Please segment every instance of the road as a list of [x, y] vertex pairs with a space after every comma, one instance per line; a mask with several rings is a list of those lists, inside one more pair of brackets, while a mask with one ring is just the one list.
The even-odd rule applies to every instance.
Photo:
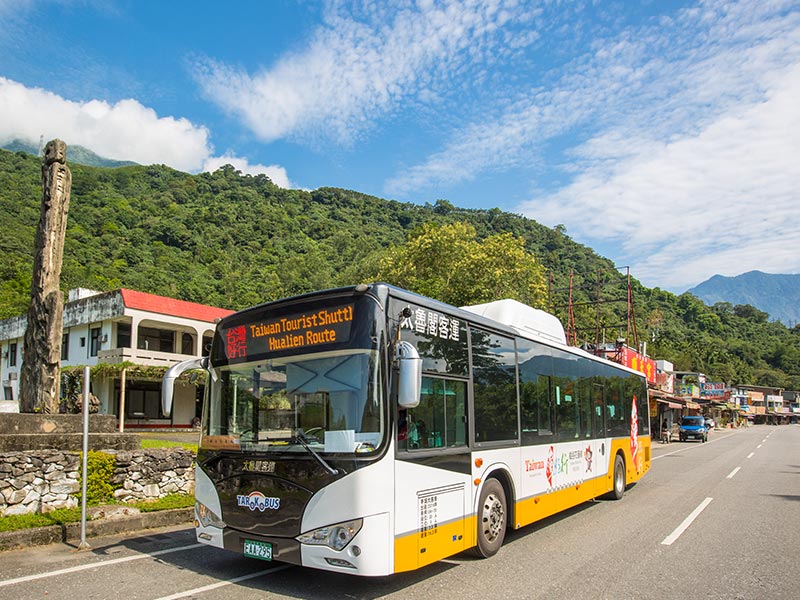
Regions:
[[627, 598], [800, 599], [800, 569], [797, 565], [800, 538], [800, 426], [762, 427], [712, 433], [709, 443], [654, 444], [652, 471], [639, 483], [629, 488], [621, 501], [595, 501], [510, 534], [497, 556], [484, 561], [462, 554], [415, 572], [369, 580], [245, 558], [229, 552], [196, 545], [192, 529], [182, 528], [91, 540], [92, 550], [79, 552], [64, 544], [0, 553], [0, 596], [8, 598], [88, 599], [261, 598], [388, 598], [441, 599], [467, 595], [472, 598], [622, 599]]

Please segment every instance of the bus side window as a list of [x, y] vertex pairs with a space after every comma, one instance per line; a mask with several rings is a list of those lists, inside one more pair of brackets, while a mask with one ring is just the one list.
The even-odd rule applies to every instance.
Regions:
[[519, 368], [522, 444], [551, 443], [554, 434], [553, 387], [553, 369], [551, 352], [548, 348], [539, 343], [517, 337], [517, 345]]
[[420, 403], [416, 408], [400, 411], [398, 426], [398, 448], [411, 451], [437, 448], [465, 446], [467, 441], [466, 396], [467, 385], [465, 381], [453, 380], [427, 376], [423, 376]]

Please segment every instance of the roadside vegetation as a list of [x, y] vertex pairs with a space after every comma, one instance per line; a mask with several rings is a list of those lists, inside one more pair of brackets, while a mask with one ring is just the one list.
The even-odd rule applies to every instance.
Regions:
[[141, 440], [141, 448], [144, 449], [172, 448], [177, 447], [185, 448], [191, 451], [196, 455], [198, 448], [198, 444], [194, 443], [174, 441], [150, 439], [145, 438]]
[[[0, 532], [65, 524], [80, 522], [81, 518], [81, 507], [75, 507], [55, 510], [48, 513], [35, 513], [0, 517]], [[173, 494], [154, 501], [131, 503], [123, 505], [135, 508], [142, 512], [149, 512], [192, 507], [194, 503], [194, 497], [189, 495]], [[107, 503], [102, 506], [111, 505]]]

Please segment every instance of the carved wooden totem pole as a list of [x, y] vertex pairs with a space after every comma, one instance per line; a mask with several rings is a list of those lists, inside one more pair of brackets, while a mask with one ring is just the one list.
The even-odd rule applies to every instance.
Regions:
[[55, 413], [59, 401], [60, 363], [62, 335], [63, 298], [60, 289], [60, 281], [65, 233], [70, 196], [71, 174], [66, 164], [66, 144], [60, 140], [52, 140], [46, 145], [42, 165], [42, 197], [40, 217], [36, 233], [30, 307], [27, 314], [27, 326], [24, 339], [23, 360], [20, 381], [20, 412]]

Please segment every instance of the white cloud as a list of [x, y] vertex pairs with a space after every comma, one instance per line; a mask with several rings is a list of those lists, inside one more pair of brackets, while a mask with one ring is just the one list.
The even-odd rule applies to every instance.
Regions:
[[511, 0], [458, 2], [449, 0], [444, 2], [402, 3], [399, 8], [378, 3], [359, 6], [331, 4], [327, 6], [324, 25], [315, 30], [306, 48], [281, 58], [272, 66], [252, 75], [243, 70], [212, 59], [198, 61], [195, 74], [197, 80], [212, 101], [239, 118], [262, 140], [269, 141], [287, 137], [312, 141], [326, 139], [346, 145], [352, 143], [363, 131], [372, 127], [377, 118], [393, 111], [404, 101], [411, 101], [418, 96], [428, 99], [437, 98], [437, 90], [446, 90], [453, 76], [471, 62], [483, 65], [494, 60], [493, 54], [509, 53], [496, 29], [513, 17], [517, 26], [525, 26], [528, 9]]
[[533, 198], [514, 209], [546, 224], [565, 223], [570, 234], [584, 243], [618, 247], [616, 258], [634, 266], [634, 274], [648, 284], [674, 288], [695, 284], [715, 273], [734, 274], [752, 269], [780, 272], [800, 272], [800, 233], [789, 224], [800, 222], [800, 204], [797, 193], [800, 170], [800, 14], [792, 3], [717, 2], [710, 0], [676, 14], [673, 19], [619, 32], [612, 38], [594, 40], [591, 53], [578, 56], [559, 70], [552, 86], [531, 89], [528, 96], [512, 104], [500, 118], [478, 121], [454, 134], [444, 148], [386, 182], [387, 192], [401, 195], [446, 185], [464, 184], [487, 173], [511, 172], [537, 180], [545, 159], [552, 168], [559, 164], [571, 181], [559, 189], [550, 181], [536, 180]]
[[37, 142], [42, 134], [46, 141], [57, 137], [69, 144], [82, 145], [107, 158], [130, 160], [144, 164], [163, 163], [180, 170], [191, 171], [199, 169], [210, 153], [209, 131], [183, 118], [159, 117], [155, 111], [132, 99], [122, 100], [114, 104], [99, 100], [73, 102], [40, 88], [29, 88], [16, 82], [0, 77], [0, 144], [16, 138]]
[[632, 141], [633, 152], [609, 166], [603, 159], [602, 146], [616, 152], [617, 144], [594, 143], [592, 154], [598, 165], [588, 167], [569, 185], [546, 198], [530, 201], [520, 209], [546, 224], [567, 223], [570, 234], [583, 240], [619, 243], [619, 255], [628, 257], [637, 277], [650, 284], [679, 288], [689, 287], [716, 273], [734, 275], [753, 269], [782, 273], [800, 271], [800, 229], [793, 225], [800, 222], [800, 201], [798, 197], [800, 142], [800, 63], [784, 73], [767, 92], [767, 100], [733, 108], [695, 134], [682, 136], [664, 144]]
[[244, 174], [256, 175], [263, 174], [270, 178], [272, 182], [282, 188], [289, 189], [296, 187], [289, 179], [285, 168], [278, 165], [270, 165], [266, 166], [259, 164], [250, 165], [247, 159], [239, 158], [229, 154], [226, 154], [219, 157], [208, 158], [203, 165], [203, 171], [212, 172], [225, 165], [230, 165]]
[[285, 188], [293, 187], [284, 168], [277, 165], [250, 164], [246, 159], [228, 155], [213, 158], [208, 130], [184, 118], [160, 117], [151, 109], [132, 99], [122, 100], [114, 104], [99, 100], [73, 102], [40, 88], [29, 88], [19, 83], [0, 77], [0, 145], [18, 138], [37, 145], [42, 135], [45, 141], [59, 137], [69, 145], [81, 145], [106, 158], [133, 161], [142, 164], [165, 164], [173, 168], [189, 172], [212, 171], [225, 164], [231, 164], [243, 173], [268, 175], [275, 184]]

